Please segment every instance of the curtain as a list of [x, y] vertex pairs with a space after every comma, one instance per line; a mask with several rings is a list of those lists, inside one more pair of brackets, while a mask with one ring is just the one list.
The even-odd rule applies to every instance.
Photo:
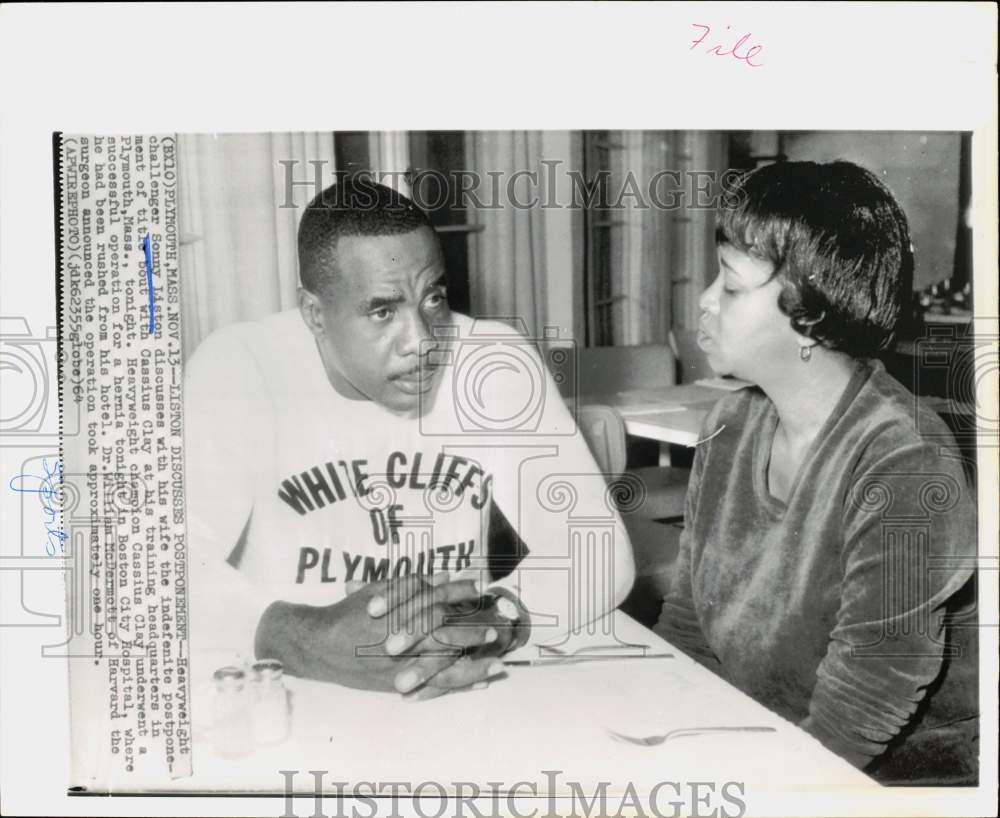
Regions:
[[324, 186], [334, 181], [333, 133], [273, 133], [269, 134], [178, 135], [180, 254], [184, 354], [186, 360], [205, 336], [218, 327], [295, 307], [298, 282], [296, 233], [303, 206], [317, 193], [316, 182]]
[[375, 178], [379, 183], [392, 188], [402, 195], [409, 197], [412, 193], [405, 176], [410, 167], [409, 132], [403, 131], [374, 131], [369, 133], [369, 169], [375, 174]]
[[650, 184], [659, 170], [669, 166], [671, 144], [663, 133], [624, 130], [613, 136], [614, 143], [622, 147], [611, 152], [611, 188], [620, 199], [620, 210], [612, 217], [621, 223], [620, 229], [611, 229], [612, 291], [622, 296], [616, 303], [612, 323], [614, 345], [628, 345], [663, 343], [669, 333], [671, 294], [668, 252], [673, 243], [671, 213], [655, 206], [650, 195]]
[[716, 209], [721, 177], [728, 165], [728, 135], [722, 132], [680, 131], [673, 134], [673, 166], [681, 172], [681, 206], [671, 211], [672, 225], [670, 233], [673, 243], [670, 253], [671, 286], [673, 294], [672, 309], [673, 328], [693, 330], [697, 327], [700, 310], [698, 303], [701, 293], [714, 279], [717, 267], [715, 248]]
[[612, 203], [618, 204], [611, 217], [620, 225], [610, 231], [612, 291], [617, 297], [612, 321], [614, 345], [666, 344], [672, 327], [689, 328], [697, 324], [699, 294], [710, 283], [714, 268], [715, 181], [725, 168], [725, 143], [723, 134], [706, 132], [620, 131], [609, 134], [615, 149], [610, 152]]
[[[480, 317], [520, 318], [531, 338], [551, 337], [554, 327], [562, 338], [571, 335], [578, 297], [573, 288], [581, 282], [579, 266], [579, 228], [568, 206], [544, 208], [541, 203], [569, 200], [567, 167], [573, 165], [575, 149], [572, 135], [566, 132], [511, 131], [507, 132], [469, 132], [466, 147], [467, 165], [480, 178], [479, 199], [493, 206], [492, 179], [500, 179], [498, 207], [469, 208], [469, 222], [481, 228], [474, 237], [470, 268], [470, 301], [473, 314]], [[553, 162], [562, 166], [553, 174]]]

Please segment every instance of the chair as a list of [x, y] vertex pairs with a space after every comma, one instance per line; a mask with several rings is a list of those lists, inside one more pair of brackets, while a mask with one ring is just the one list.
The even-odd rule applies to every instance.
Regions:
[[577, 424], [601, 471], [609, 482], [624, 474], [626, 465], [625, 426], [620, 414], [613, 408], [605, 405], [591, 404], [579, 407], [577, 415]]
[[676, 384], [676, 368], [674, 352], [665, 343], [631, 346], [586, 347], [578, 350], [578, 389], [581, 394], [605, 394], [634, 389], [668, 386]]
[[688, 470], [683, 469], [652, 467], [626, 470], [625, 438], [626, 432], [624, 420], [616, 410], [606, 405], [591, 404], [580, 407], [577, 418], [578, 426], [606, 480], [610, 482], [624, 475], [632, 477], [642, 488], [638, 490], [643, 498], [639, 504], [622, 510], [622, 519], [632, 542], [638, 573], [643, 576], [661, 572], [676, 557], [676, 532], [668, 530], [667, 523], [682, 520]]
[[[625, 424], [620, 414], [610, 406], [584, 405], [578, 409], [578, 426], [602, 471], [613, 478], [628, 473], [637, 479], [645, 489], [645, 500], [636, 509], [622, 512], [622, 519], [632, 543], [636, 567], [636, 583], [621, 609], [647, 626], [655, 624], [678, 550], [689, 473], [688, 469], [655, 466], [636, 468], [626, 472], [627, 449]], [[578, 394], [608, 394], [625, 390], [671, 386], [676, 383], [678, 355], [668, 345], [645, 345], [628, 347], [592, 347], [578, 350]]]
[[[581, 394], [606, 394], [633, 389], [669, 386], [676, 384], [676, 368], [675, 357], [669, 345], [650, 345], [580, 348], [578, 379]], [[646, 501], [638, 514], [651, 520], [676, 520], [682, 518], [689, 470], [675, 467], [650, 466], [637, 468], [630, 472], [642, 482], [646, 490]], [[591, 416], [594, 423], [608, 424], [607, 413], [611, 407], [602, 407], [600, 411]], [[620, 428], [621, 439], [625, 441], [625, 426], [619, 414], [614, 412], [616, 419], [614, 425]], [[607, 469], [602, 466], [604, 473], [621, 474], [625, 468]], [[585, 431], [587, 425], [581, 422], [580, 426], [585, 438], [596, 431]]]

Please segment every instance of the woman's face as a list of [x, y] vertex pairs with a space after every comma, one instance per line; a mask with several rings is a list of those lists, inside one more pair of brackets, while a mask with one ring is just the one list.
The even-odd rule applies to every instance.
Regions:
[[721, 375], [730, 375], [757, 383], [780, 367], [791, 365], [798, 357], [797, 333], [791, 328], [788, 317], [779, 310], [777, 301], [781, 286], [778, 277], [771, 279], [773, 265], [769, 262], [747, 254], [730, 244], [718, 244], [717, 249], [719, 268], [716, 278], [700, 297], [699, 345], [706, 353], [711, 367]]

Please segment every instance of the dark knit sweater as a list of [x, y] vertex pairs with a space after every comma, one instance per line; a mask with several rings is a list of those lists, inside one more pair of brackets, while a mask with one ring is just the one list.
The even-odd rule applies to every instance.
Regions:
[[921, 406], [878, 362], [861, 363], [808, 453], [784, 503], [770, 495], [766, 476], [778, 416], [774, 406], [759, 388], [744, 389], [722, 399], [707, 418], [703, 437], [722, 431], [697, 447], [692, 472], [679, 557], [656, 631], [756, 699], [813, 734], [829, 748], [887, 783], [970, 783], [978, 772], [977, 665], [972, 577], [977, 546], [975, 504], [947, 429], [937, 415]]

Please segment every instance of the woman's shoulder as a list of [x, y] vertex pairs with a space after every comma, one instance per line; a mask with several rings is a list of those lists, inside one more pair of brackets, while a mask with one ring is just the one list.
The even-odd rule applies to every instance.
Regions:
[[[861, 510], [869, 509], [869, 499], [881, 495], [887, 485], [894, 502], [914, 502], [922, 513], [930, 509], [951, 508], [961, 501], [961, 509], [953, 512], [955, 519], [961, 518], [973, 526], [975, 494], [966, 463], [947, 425], [934, 411], [886, 372], [880, 362], [871, 363], [869, 376], [834, 428], [833, 439], [823, 456], [826, 462], [848, 469], [852, 507]], [[934, 499], [948, 498], [943, 505]]]
[[936, 412], [889, 374], [880, 361], [864, 363], [868, 377], [844, 415], [842, 425], [846, 434], [857, 438], [857, 445], [868, 452], [870, 456], [877, 457], [895, 452], [921, 450], [936, 451], [955, 448], [954, 439], [948, 427]]

